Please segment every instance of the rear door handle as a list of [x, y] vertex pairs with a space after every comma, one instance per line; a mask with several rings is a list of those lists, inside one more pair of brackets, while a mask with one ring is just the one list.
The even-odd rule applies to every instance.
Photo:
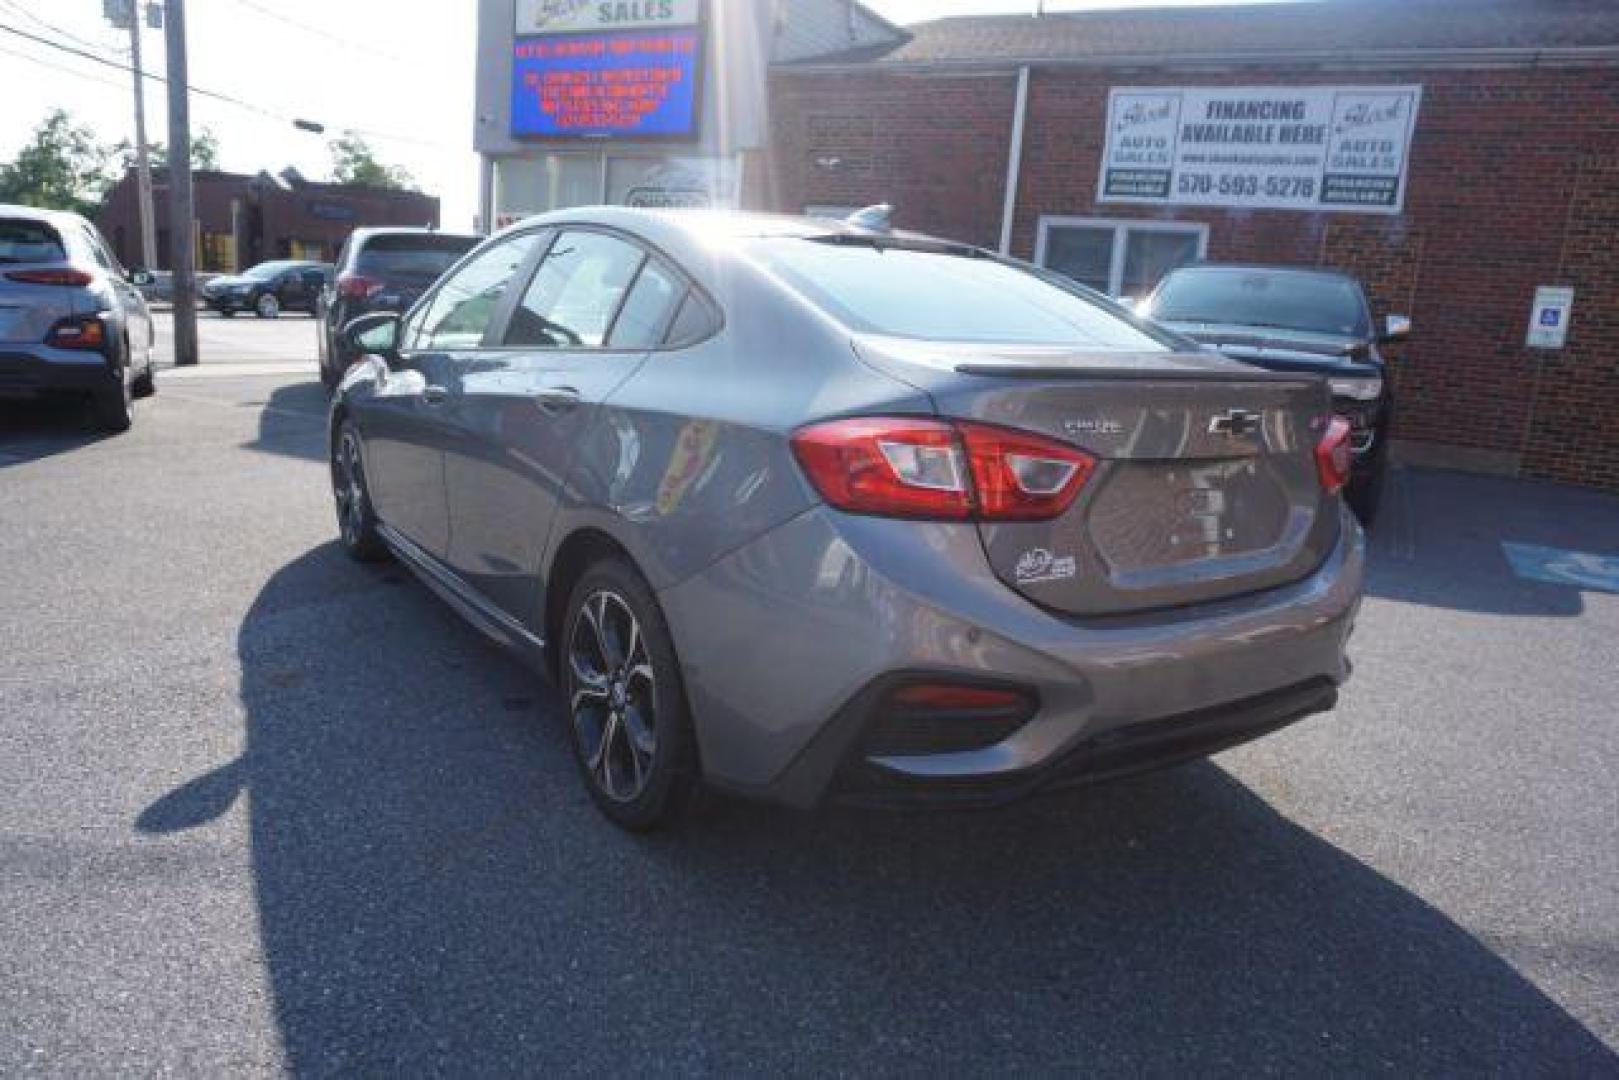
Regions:
[[446, 388], [436, 385], [428, 385], [421, 391], [424, 402], [431, 405], [440, 405], [446, 402], [450, 396]]
[[561, 413], [571, 410], [581, 402], [581, 394], [576, 388], [565, 386], [544, 389], [535, 395], [535, 400], [541, 409], [549, 413]]

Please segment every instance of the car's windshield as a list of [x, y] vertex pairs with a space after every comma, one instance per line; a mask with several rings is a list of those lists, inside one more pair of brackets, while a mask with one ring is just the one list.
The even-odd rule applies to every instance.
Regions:
[[1168, 351], [1170, 342], [1134, 325], [1104, 300], [1048, 279], [1028, 269], [963, 249], [960, 253], [887, 243], [769, 238], [748, 243], [750, 254], [789, 286], [851, 328], [859, 331], [941, 341], [1053, 345], [1128, 351]]
[[1208, 268], [1176, 270], [1163, 281], [1152, 302], [1151, 317], [1164, 322], [1237, 325], [1363, 337], [1368, 331], [1368, 317], [1361, 289], [1351, 280], [1331, 275], [1306, 272]]
[[275, 261], [259, 264], [241, 273], [243, 277], [258, 280], [269, 280], [300, 264], [289, 261]]
[[478, 243], [478, 238], [446, 235], [386, 235], [370, 238], [356, 257], [355, 272], [363, 276], [404, 284], [428, 284], [435, 280]]
[[0, 218], [0, 263], [33, 263], [61, 261], [66, 258], [66, 253], [59, 235], [51, 226], [43, 222], [33, 220]]

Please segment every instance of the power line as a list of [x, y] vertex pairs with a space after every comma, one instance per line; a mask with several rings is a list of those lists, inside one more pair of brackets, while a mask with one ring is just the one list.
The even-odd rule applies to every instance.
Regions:
[[[0, 31], [7, 32], [53, 49], [88, 60], [107, 67], [126, 72], [134, 72], [131, 66], [82, 49], [51, 40], [0, 22]], [[291, 123], [292, 119], [228, 95], [198, 87], [193, 84], [186, 89], [193, 94], [226, 102], [271, 118]], [[144, 78], [166, 84], [168, 80], [163, 76], [148, 72], [141, 72]]]
[[[1, 22], [0, 30], [59, 51], [123, 72], [134, 72], [131, 66], [88, 51], [46, 38]], [[283, 123], [295, 124], [296, 118], [270, 110], [224, 93], [203, 88], [191, 84], [186, 88], [194, 95], [223, 102]], [[450, 148], [445, 143], [359, 128], [344, 128], [344, 130], [378, 139], [438, 148]], [[143, 78], [166, 84], [168, 80], [164, 76], [144, 71]]]
[[10, 11], [23, 17], [35, 24], [53, 32], [80, 46], [91, 49], [100, 49], [105, 47], [103, 44], [91, 41], [50, 22], [44, 19], [14, 0], [0, 0], [0, 4]]
[[0, 46], [0, 53], [16, 57], [55, 71], [123, 91], [129, 90], [126, 85], [63, 65], [53, 63], [27, 53]]
[[255, 0], [234, 0], [239, 6], [244, 7], [262, 16], [341, 46], [348, 51], [357, 50], [403, 63], [413, 63], [407, 58], [372, 45], [336, 35], [322, 28], [300, 21], [259, 3]]

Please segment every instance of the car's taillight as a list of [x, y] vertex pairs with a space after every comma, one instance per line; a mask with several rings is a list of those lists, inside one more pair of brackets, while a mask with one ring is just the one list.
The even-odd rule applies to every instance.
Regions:
[[1351, 439], [1352, 429], [1350, 422], [1342, 416], [1333, 416], [1314, 452], [1321, 484], [1329, 494], [1336, 494], [1346, 485], [1350, 477], [1353, 458]]
[[82, 270], [71, 268], [48, 268], [11, 271], [5, 272], [5, 277], [12, 282], [28, 284], [82, 287], [90, 285], [94, 280], [92, 275]]
[[958, 425], [965, 440], [981, 516], [995, 520], [1045, 520], [1064, 513], [1096, 467], [1095, 458], [1070, 446], [1023, 432], [969, 423]]
[[361, 275], [346, 273], [336, 279], [337, 293], [346, 298], [356, 300], [366, 300], [382, 290], [383, 285], [381, 281]]
[[796, 432], [791, 443], [812, 484], [832, 507], [853, 512], [909, 518], [957, 520], [1045, 520], [1064, 513], [1095, 468], [1095, 459], [1076, 448], [1036, 435], [971, 422], [909, 417], [859, 417], [813, 425]]
[[56, 348], [98, 350], [106, 345], [106, 327], [98, 317], [88, 316], [65, 319], [55, 324], [46, 335], [46, 343]]

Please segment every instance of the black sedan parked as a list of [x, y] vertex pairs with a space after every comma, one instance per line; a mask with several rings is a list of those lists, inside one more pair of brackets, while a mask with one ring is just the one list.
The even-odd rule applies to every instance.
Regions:
[[1329, 379], [1336, 411], [1350, 420], [1355, 462], [1345, 497], [1364, 524], [1370, 525], [1378, 512], [1388, 461], [1388, 431], [1394, 408], [1391, 384], [1378, 346], [1404, 340], [1410, 334], [1410, 319], [1392, 314], [1377, 324], [1360, 282], [1342, 273], [1317, 269], [1239, 265], [1194, 265], [1171, 271], [1138, 309], [1143, 315], [1228, 356], [1275, 371], [1320, 373]]
[[237, 275], [229, 275], [211, 279], [201, 290], [203, 302], [211, 309], [228, 317], [240, 312], [251, 312], [262, 318], [276, 318], [284, 311], [303, 311], [315, 315], [318, 297], [332, 275], [333, 269], [330, 264], [308, 261], [283, 260], [261, 263]]
[[479, 236], [414, 229], [356, 229], [339, 255], [335, 280], [321, 295], [317, 312], [321, 376], [328, 387], [334, 387], [350, 364], [359, 357], [352, 353], [341, 331], [355, 317], [375, 311], [403, 311], [410, 307], [440, 276], [483, 239]]

